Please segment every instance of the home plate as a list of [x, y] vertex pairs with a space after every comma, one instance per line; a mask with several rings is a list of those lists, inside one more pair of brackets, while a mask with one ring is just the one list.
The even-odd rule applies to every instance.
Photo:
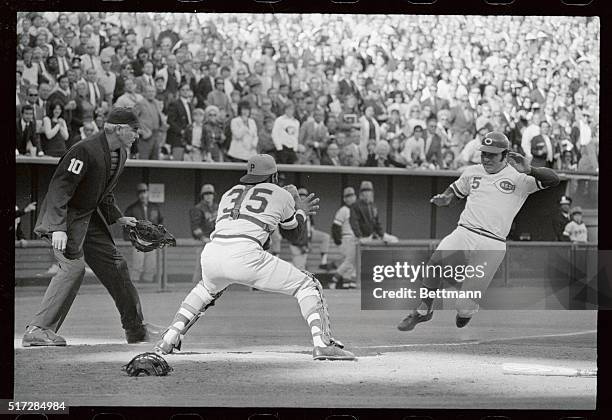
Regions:
[[597, 368], [585, 369], [581, 369], [558, 366], [531, 364], [509, 363], [503, 363], [502, 368], [503, 374], [514, 375], [550, 376], [590, 377], [597, 377]]
[[[122, 344], [127, 344], [125, 338], [121, 339], [107, 338], [99, 337], [101, 338], [66, 338], [67, 346], [90, 345], [99, 345]], [[22, 348], [22, 337], [15, 337], [14, 342], [14, 348]], [[58, 347], [60, 348], [64, 346], [32, 346], [27, 348], [29, 349], [36, 348], [45, 348]]]

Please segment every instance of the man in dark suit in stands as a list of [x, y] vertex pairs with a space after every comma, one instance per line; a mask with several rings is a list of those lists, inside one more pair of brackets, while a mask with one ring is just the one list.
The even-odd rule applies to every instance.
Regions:
[[433, 117], [428, 118], [426, 123], [427, 131], [426, 129], [425, 148], [424, 146], [426, 161], [429, 163], [434, 163], [439, 166], [442, 162], [442, 142], [441, 137], [437, 133], [438, 122], [436, 116], [431, 116]]
[[450, 119], [451, 129], [456, 134], [468, 131], [473, 135], [476, 132], [475, 127], [475, 118], [476, 120], [475, 110], [470, 105], [468, 96], [466, 92], [462, 92], [461, 94], [457, 94], [458, 104], [451, 109], [451, 115]]
[[173, 159], [177, 161], [182, 161], [184, 154], [184, 131], [187, 126], [192, 123], [192, 118], [193, 108], [190, 99], [191, 90], [189, 84], [182, 84], [179, 89], [179, 99], [169, 104], [167, 113], [168, 119], [167, 143], [171, 146]]
[[197, 99], [197, 107], [204, 109], [207, 105], [206, 101], [209, 93], [214, 89], [214, 77], [210, 75], [209, 69], [210, 65], [207, 61], [201, 65], [201, 77], [197, 85], [194, 93]]
[[338, 96], [342, 99], [352, 92], [357, 98], [359, 102], [361, 98], [357, 85], [350, 78], [352, 73], [350, 67], [343, 67], [343, 78], [339, 81], [338, 86], [339, 91]]
[[23, 155], [30, 151], [35, 155], [42, 156], [43, 153], [40, 147], [39, 137], [36, 132], [36, 128], [34, 120], [34, 110], [32, 106], [26, 103], [21, 109], [21, 115], [16, 120], [16, 148], [17, 154], [21, 154]]
[[538, 103], [542, 109], [546, 102], [547, 91], [545, 90], [546, 86], [546, 79], [543, 77], [539, 77], [536, 82], [536, 88], [530, 92], [530, 98], [533, 103]]
[[448, 100], [441, 98], [437, 96], [437, 87], [433, 78], [428, 76], [428, 86], [429, 96], [419, 103], [422, 109], [426, 106], [429, 106], [433, 115], [437, 115], [438, 111], [442, 109], [448, 109], [450, 108]]
[[321, 161], [321, 165], [342, 166], [342, 164], [339, 158], [339, 148], [337, 144], [332, 142], [326, 149], [322, 154]]

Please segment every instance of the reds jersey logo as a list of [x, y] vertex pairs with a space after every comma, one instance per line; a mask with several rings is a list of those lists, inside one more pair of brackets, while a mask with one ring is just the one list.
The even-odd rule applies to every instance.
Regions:
[[502, 192], [502, 193], [509, 194], [513, 193], [515, 191], [516, 187], [510, 179], [505, 178], [500, 180], [499, 180], [494, 183], [498, 190]]

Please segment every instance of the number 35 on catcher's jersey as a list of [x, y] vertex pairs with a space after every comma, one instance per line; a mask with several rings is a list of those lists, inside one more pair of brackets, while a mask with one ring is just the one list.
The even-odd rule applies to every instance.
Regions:
[[252, 187], [247, 191], [241, 199], [245, 186], [241, 185], [236, 186], [224, 194], [219, 203], [219, 213], [217, 222], [230, 216], [234, 208], [238, 203], [239, 213], [246, 218], [253, 218], [268, 225], [275, 227], [278, 223], [291, 217], [295, 212], [295, 206], [294, 201], [290, 194], [279, 186], [269, 183], [263, 183]]

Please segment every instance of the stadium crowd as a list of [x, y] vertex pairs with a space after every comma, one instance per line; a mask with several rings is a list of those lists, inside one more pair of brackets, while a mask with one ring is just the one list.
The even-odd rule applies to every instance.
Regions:
[[592, 17], [300, 15], [105, 13], [20, 13], [18, 14], [16, 91], [17, 123], [17, 154], [61, 156], [71, 145], [101, 129], [111, 106], [133, 107], [141, 122], [140, 137], [132, 151], [132, 158], [222, 162], [243, 162], [256, 153], [271, 153], [279, 163], [437, 169], [457, 169], [481, 162], [477, 145], [485, 133], [494, 130], [505, 132], [514, 149], [532, 158], [532, 165], [566, 170], [597, 171], [599, 132], [599, 20]]

